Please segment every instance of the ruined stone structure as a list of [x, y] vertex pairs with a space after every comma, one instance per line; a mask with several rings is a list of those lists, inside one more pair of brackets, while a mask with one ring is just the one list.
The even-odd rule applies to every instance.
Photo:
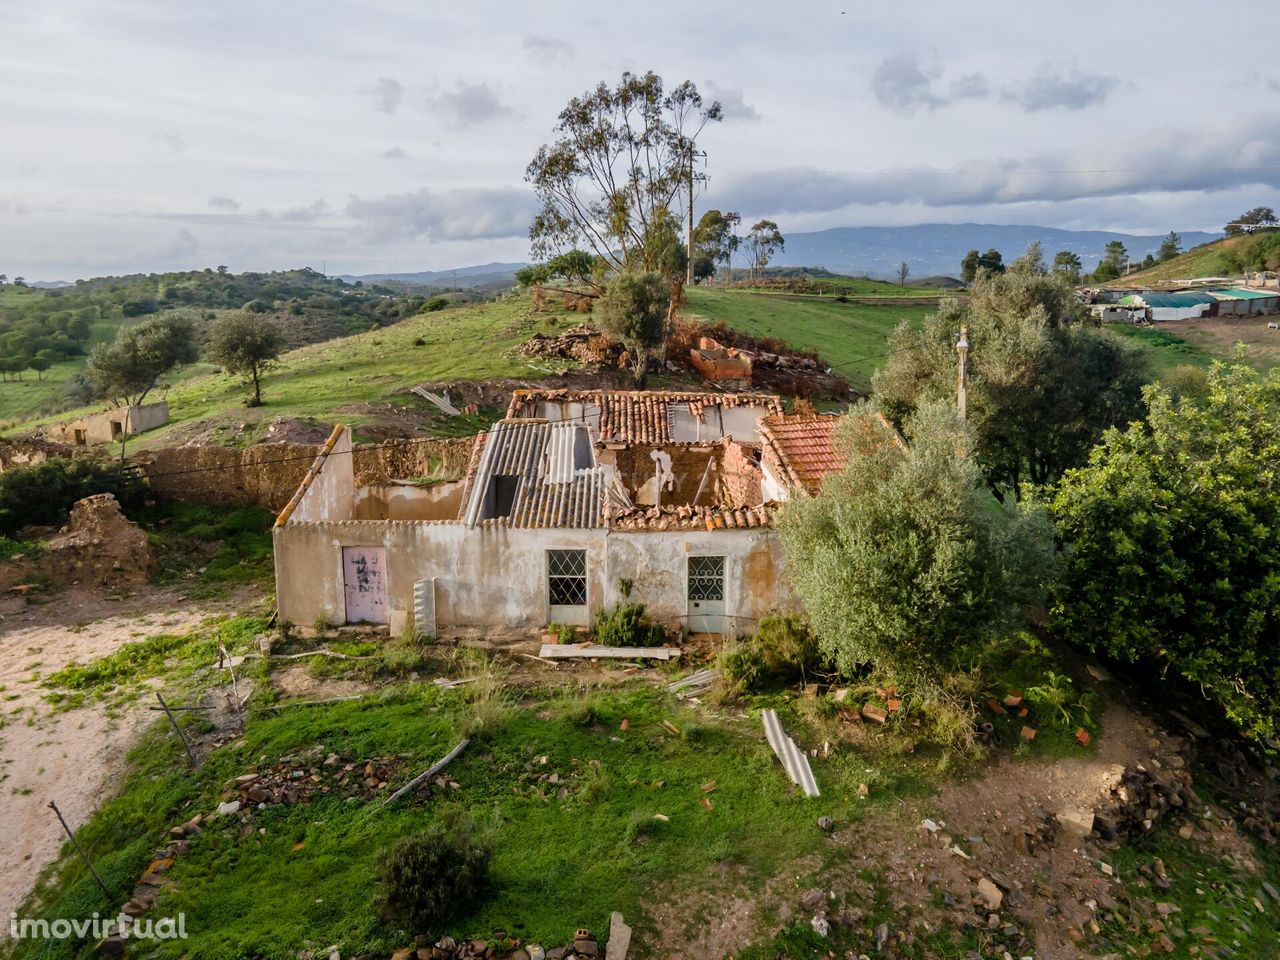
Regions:
[[52, 425], [47, 428], [48, 438], [56, 442], [77, 446], [85, 446], [118, 441], [121, 437], [134, 435], [166, 424], [170, 415], [166, 400], [153, 403], [114, 408], [103, 412]]
[[[785, 421], [779, 399], [773, 395], [619, 391], [519, 390], [513, 396], [507, 416], [474, 440], [465, 479], [459, 484], [364, 483], [353, 469], [350, 432], [337, 427], [273, 528], [280, 618], [296, 624], [363, 622], [386, 624], [395, 634], [410, 625], [423, 636], [529, 632], [556, 622], [588, 627], [599, 611], [613, 607], [629, 594], [657, 621], [682, 630], [728, 634], [749, 632], [769, 611], [790, 607], [771, 505], [762, 498], [762, 421]], [[782, 481], [772, 500], [805, 491]]]

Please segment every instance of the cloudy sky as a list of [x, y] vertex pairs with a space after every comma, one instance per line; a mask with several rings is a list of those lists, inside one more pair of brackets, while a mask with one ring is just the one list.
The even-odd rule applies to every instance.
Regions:
[[[657, 70], [671, 84], [687, 78], [724, 103], [727, 119], [704, 136], [710, 181], [700, 204], [776, 219], [785, 232], [835, 226], [977, 221], [1162, 233], [1170, 229], [1214, 229], [1249, 205], [1280, 205], [1280, 70], [1269, 56], [1230, 56], [1202, 28], [1222, 12], [1221, 4], [1156, 2], [974, 5], [949, 2], [705, 2], [600, 3], [281, 0], [3, 0], [0, 63], [0, 272], [43, 280], [224, 265], [235, 271], [308, 265], [344, 273], [422, 270], [526, 258], [531, 197], [522, 172], [568, 98], [625, 71]], [[1247, 25], [1273, 22], [1271, 2], [1240, 0], [1230, 10], [1232, 40], [1248, 44]]]

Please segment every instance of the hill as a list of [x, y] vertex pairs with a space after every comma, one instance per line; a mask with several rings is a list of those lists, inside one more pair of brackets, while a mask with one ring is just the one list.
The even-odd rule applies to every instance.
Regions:
[[1190, 249], [1172, 259], [1119, 279], [1114, 283], [1127, 286], [1151, 284], [1199, 277], [1240, 275], [1244, 270], [1280, 269], [1280, 231], [1267, 231], [1255, 234], [1218, 239]]
[[[1102, 257], [1106, 243], [1115, 240], [1123, 242], [1132, 258], [1140, 260], [1148, 253], [1156, 254], [1163, 237], [1096, 231], [1078, 231], [1031, 225], [960, 224], [926, 224], [898, 227], [841, 227], [813, 233], [786, 233], [786, 248], [773, 260], [773, 266], [821, 266], [836, 272], [886, 277], [895, 275], [900, 262], [908, 262], [913, 276], [954, 275], [960, 270], [960, 261], [968, 250], [996, 248], [1008, 261], [1021, 254], [1032, 241], [1040, 241], [1049, 260], [1057, 251], [1068, 250], [1079, 255], [1090, 270]], [[1217, 235], [1200, 232], [1184, 232], [1184, 243], [1199, 244], [1213, 240]]]
[[[83, 403], [90, 398], [79, 375], [93, 346], [111, 339], [121, 326], [166, 313], [183, 313], [201, 330], [224, 312], [242, 309], [272, 317], [292, 348], [391, 324], [427, 306], [427, 297], [378, 284], [356, 287], [307, 269], [266, 273], [233, 274], [211, 270], [95, 278], [64, 287], [39, 289], [5, 283], [0, 291], [0, 419], [25, 418]], [[444, 299], [431, 306], [445, 306]]]
[[444, 270], [401, 273], [388, 273], [357, 275], [341, 275], [340, 279], [352, 283], [392, 283], [441, 288], [483, 289], [489, 290], [508, 289], [515, 285], [515, 275], [526, 263], [491, 262], [484, 264]]

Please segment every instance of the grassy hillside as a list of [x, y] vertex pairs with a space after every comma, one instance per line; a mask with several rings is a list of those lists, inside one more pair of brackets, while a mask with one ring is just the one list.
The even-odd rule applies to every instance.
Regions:
[[[130, 448], [163, 445], [191, 422], [208, 420], [212, 433], [231, 433], [244, 443], [256, 438], [257, 428], [277, 417], [314, 417], [327, 421], [340, 420], [357, 425], [370, 419], [371, 407], [389, 405], [410, 415], [433, 409], [406, 391], [415, 384], [429, 380], [540, 376], [548, 372], [545, 366], [534, 367], [511, 351], [536, 331], [549, 332], [568, 323], [563, 316], [533, 314], [528, 298], [508, 298], [501, 301], [417, 315], [387, 327], [294, 350], [284, 355], [281, 364], [265, 376], [263, 391], [265, 406], [253, 409], [243, 406], [249, 390], [241, 381], [203, 363], [175, 372], [171, 387], [162, 394], [170, 403], [171, 423], [134, 440]], [[77, 414], [73, 411], [14, 424], [15, 433]], [[100, 404], [82, 410], [100, 410]]]
[[1242, 266], [1236, 261], [1247, 253], [1264, 235], [1242, 236], [1225, 238], [1193, 248], [1166, 262], [1157, 264], [1149, 269], [1133, 273], [1114, 282], [1118, 284], [1150, 284], [1173, 280], [1209, 276], [1229, 276], [1241, 274]]
[[871, 374], [883, 364], [888, 335], [902, 322], [918, 323], [935, 307], [918, 304], [872, 305], [840, 302], [833, 299], [804, 298], [740, 291], [694, 289], [687, 292], [690, 313], [712, 322], [723, 321], [728, 325], [754, 335], [777, 338], [794, 346], [817, 351], [855, 386], [865, 390], [870, 384]]

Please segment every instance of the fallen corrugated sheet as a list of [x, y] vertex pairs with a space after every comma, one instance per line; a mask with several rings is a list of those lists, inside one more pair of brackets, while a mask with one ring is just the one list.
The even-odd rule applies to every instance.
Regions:
[[761, 712], [767, 740], [792, 780], [799, 786], [806, 796], [817, 798], [820, 794], [807, 758], [794, 742], [783, 730], [774, 710], [768, 709]]
[[580, 658], [647, 659], [671, 660], [679, 658], [682, 652], [679, 648], [661, 647], [617, 647], [597, 645], [542, 644], [540, 657], [551, 659]]
[[705, 668], [671, 683], [667, 687], [668, 691], [676, 693], [680, 699], [699, 695], [706, 692], [714, 682], [718, 675], [717, 671], [712, 668]]

